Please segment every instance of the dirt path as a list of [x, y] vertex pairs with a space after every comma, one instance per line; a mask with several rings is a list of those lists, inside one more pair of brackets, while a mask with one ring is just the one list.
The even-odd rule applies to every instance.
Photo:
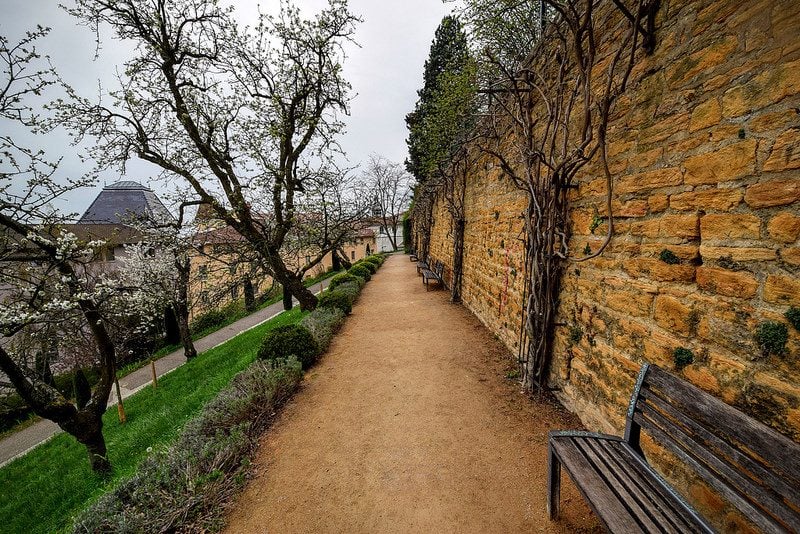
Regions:
[[597, 522], [565, 476], [562, 497], [563, 519], [553, 524], [546, 519], [546, 446], [548, 429], [577, 427], [577, 420], [552, 403], [528, 401], [514, 382], [504, 378], [510, 366], [507, 353], [465, 308], [448, 303], [446, 291], [426, 292], [407, 256], [392, 256], [365, 289], [346, 324], [323, 360], [306, 376], [302, 390], [287, 407], [263, 442], [256, 461], [257, 472], [229, 517], [228, 532], [298, 533], [303, 532], [566, 532], [597, 529]]

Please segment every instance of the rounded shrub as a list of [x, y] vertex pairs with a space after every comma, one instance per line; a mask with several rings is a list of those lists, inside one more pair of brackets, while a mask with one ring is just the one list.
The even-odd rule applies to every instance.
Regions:
[[362, 266], [366, 268], [370, 271], [371, 274], [373, 274], [377, 271], [378, 267], [378, 266], [373, 263], [365, 261], [366, 260], [362, 260], [358, 262], [354, 265]]
[[280, 326], [268, 332], [262, 341], [258, 354], [258, 358], [268, 360], [284, 360], [293, 356], [301, 363], [303, 368], [307, 368], [315, 362], [320, 352], [318, 345], [310, 331], [306, 327], [298, 324]]
[[376, 267], [380, 267], [382, 264], [384, 260], [379, 256], [372, 255], [365, 258], [362, 261], [371, 263], [375, 265]]
[[357, 264], [351, 267], [348, 271], [348, 273], [361, 278], [365, 280], [365, 281], [369, 281], [371, 277], [371, 272], [366, 267]]
[[334, 289], [342, 284], [351, 282], [355, 283], [360, 284], [363, 280], [354, 275], [347, 272], [343, 272], [332, 277], [328, 286], [329, 291]]
[[345, 314], [344, 311], [337, 307], [318, 307], [301, 320], [301, 325], [306, 327], [314, 337], [321, 352], [325, 351], [329, 345], [334, 335], [344, 321]]
[[[319, 308], [332, 308], [340, 310], [346, 314], [350, 314], [352, 310], [352, 305], [353, 301], [349, 295], [338, 288], [332, 291], [327, 291], [320, 296], [317, 304]], [[343, 284], [347, 286], [351, 284]]]

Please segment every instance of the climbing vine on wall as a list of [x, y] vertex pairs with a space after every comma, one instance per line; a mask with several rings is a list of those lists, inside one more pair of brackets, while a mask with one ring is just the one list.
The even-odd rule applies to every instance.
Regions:
[[[614, 181], [606, 159], [606, 136], [610, 112], [616, 100], [625, 92], [628, 80], [640, 50], [651, 51], [654, 45], [653, 23], [658, 1], [638, 0], [632, 8], [617, 0], [612, 4], [595, 0], [544, 1], [547, 24], [524, 67], [511, 71], [488, 50], [489, 58], [503, 76], [484, 92], [491, 96], [487, 117], [479, 124], [483, 130], [478, 142], [481, 150], [495, 159], [509, 179], [528, 196], [528, 205], [525, 215], [526, 271], [523, 334], [519, 357], [524, 384], [530, 387], [544, 387], [551, 357], [561, 280], [564, 268], [570, 262], [584, 261], [599, 256], [610, 242], [614, 229], [611, 205]], [[608, 224], [606, 238], [596, 250], [584, 250], [575, 255], [569, 247], [568, 194], [579, 171], [593, 160], [598, 160], [606, 180]]]

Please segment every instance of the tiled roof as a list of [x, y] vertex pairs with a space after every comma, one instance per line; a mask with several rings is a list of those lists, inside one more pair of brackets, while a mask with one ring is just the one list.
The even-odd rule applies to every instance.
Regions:
[[163, 222], [175, 220], [154, 192], [141, 184], [133, 181], [120, 181], [105, 187], [78, 221], [81, 224], [92, 223], [107, 224], [124, 223], [136, 218], [147, 218]]

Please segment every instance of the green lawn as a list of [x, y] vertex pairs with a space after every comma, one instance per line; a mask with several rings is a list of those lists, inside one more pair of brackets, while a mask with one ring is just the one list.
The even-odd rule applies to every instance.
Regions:
[[116, 407], [112, 406], [104, 416], [104, 433], [114, 471], [113, 479], [105, 482], [94, 476], [89, 468], [86, 452], [71, 436], [63, 433], [0, 470], [0, 532], [26, 533], [62, 531], [70, 525], [72, 516], [123, 478], [134, 473], [137, 465], [146, 456], [148, 447], [162, 447], [171, 442], [185, 423], [197, 414], [203, 405], [217, 394], [233, 376], [254, 360], [261, 338], [272, 328], [300, 320], [304, 314], [297, 308], [234, 338], [222, 345], [206, 352], [160, 379], [158, 389], [146, 388], [125, 401], [128, 424], [120, 425], [117, 420]]

